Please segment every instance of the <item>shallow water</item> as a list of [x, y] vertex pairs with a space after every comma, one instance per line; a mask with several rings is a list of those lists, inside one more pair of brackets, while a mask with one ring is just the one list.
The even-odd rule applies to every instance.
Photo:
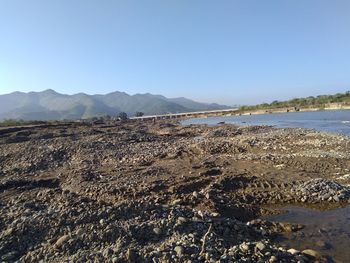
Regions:
[[297, 207], [289, 207], [282, 209], [287, 212], [282, 214], [268, 217], [267, 219], [272, 221], [296, 223], [305, 225], [305, 229], [294, 233], [286, 234], [276, 239], [282, 244], [285, 245], [289, 248], [294, 248], [299, 250], [303, 250], [309, 248], [319, 251], [322, 255], [331, 256], [335, 262], [350, 262], [350, 204], [348, 206], [327, 211], [321, 211]]
[[269, 125], [282, 128], [301, 128], [316, 129], [316, 130], [329, 132], [342, 134], [350, 136], [350, 110], [333, 110], [331, 111], [299, 112], [282, 113], [264, 114], [232, 116], [201, 118], [189, 119], [181, 122], [186, 125], [193, 124], [202, 124], [215, 125], [221, 122], [242, 125]]

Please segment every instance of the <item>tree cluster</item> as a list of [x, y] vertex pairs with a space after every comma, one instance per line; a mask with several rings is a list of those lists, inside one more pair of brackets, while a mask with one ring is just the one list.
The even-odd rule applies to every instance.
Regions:
[[320, 95], [316, 97], [311, 96], [304, 98], [296, 98], [286, 101], [278, 101], [276, 100], [271, 103], [265, 103], [252, 106], [242, 106], [239, 108], [241, 111], [252, 110], [270, 109], [279, 108], [287, 108], [291, 107], [302, 108], [310, 108], [314, 107], [323, 108], [328, 104], [333, 103], [340, 103], [350, 105], [350, 91], [343, 93], [338, 93], [334, 95]]

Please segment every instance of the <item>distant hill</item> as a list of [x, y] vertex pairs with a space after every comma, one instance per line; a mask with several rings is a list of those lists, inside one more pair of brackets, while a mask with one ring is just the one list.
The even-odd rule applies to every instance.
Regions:
[[89, 95], [82, 93], [71, 95], [66, 95], [58, 93], [53, 90], [46, 90], [41, 92], [31, 92], [27, 93], [19, 92], [15, 92], [4, 95], [0, 95], [0, 119], [46, 120], [79, 119], [83, 119], [107, 115], [113, 116], [121, 112], [125, 112], [130, 116], [134, 116], [136, 112], [142, 112], [147, 115], [209, 110], [224, 109], [230, 107], [217, 104], [209, 104], [196, 102], [185, 98], [167, 98], [161, 95], [143, 94], [129, 95], [126, 93], [117, 91], [104, 95]]

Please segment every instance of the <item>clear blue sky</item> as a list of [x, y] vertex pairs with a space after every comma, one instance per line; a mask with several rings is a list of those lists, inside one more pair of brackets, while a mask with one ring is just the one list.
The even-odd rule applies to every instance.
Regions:
[[16, 91], [39, 91], [51, 88], [62, 93], [71, 94], [81, 92], [91, 94], [111, 92], [117, 90], [132, 94], [148, 92], [173, 97], [184, 96], [201, 101], [237, 104], [255, 103], [304, 96], [350, 91], [350, 0], [344, 0], [230, 0], [211, 1], [201, 0], [141, 0], [137, 1], [99, 0], [0, 0], [0, 94]]

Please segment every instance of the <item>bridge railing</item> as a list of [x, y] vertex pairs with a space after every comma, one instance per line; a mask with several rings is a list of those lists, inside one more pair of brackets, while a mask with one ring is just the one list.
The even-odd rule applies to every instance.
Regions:
[[173, 113], [157, 115], [152, 115], [137, 117], [131, 117], [130, 119], [140, 120], [147, 119], [163, 119], [182, 118], [187, 118], [203, 116], [216, 116], [225, 115], [231, 113], [235, 113], [238, 109], [239, 108], [235, 108], [233, 109], [216, 110], [204, 111], [193, 112], [179, 113]]

